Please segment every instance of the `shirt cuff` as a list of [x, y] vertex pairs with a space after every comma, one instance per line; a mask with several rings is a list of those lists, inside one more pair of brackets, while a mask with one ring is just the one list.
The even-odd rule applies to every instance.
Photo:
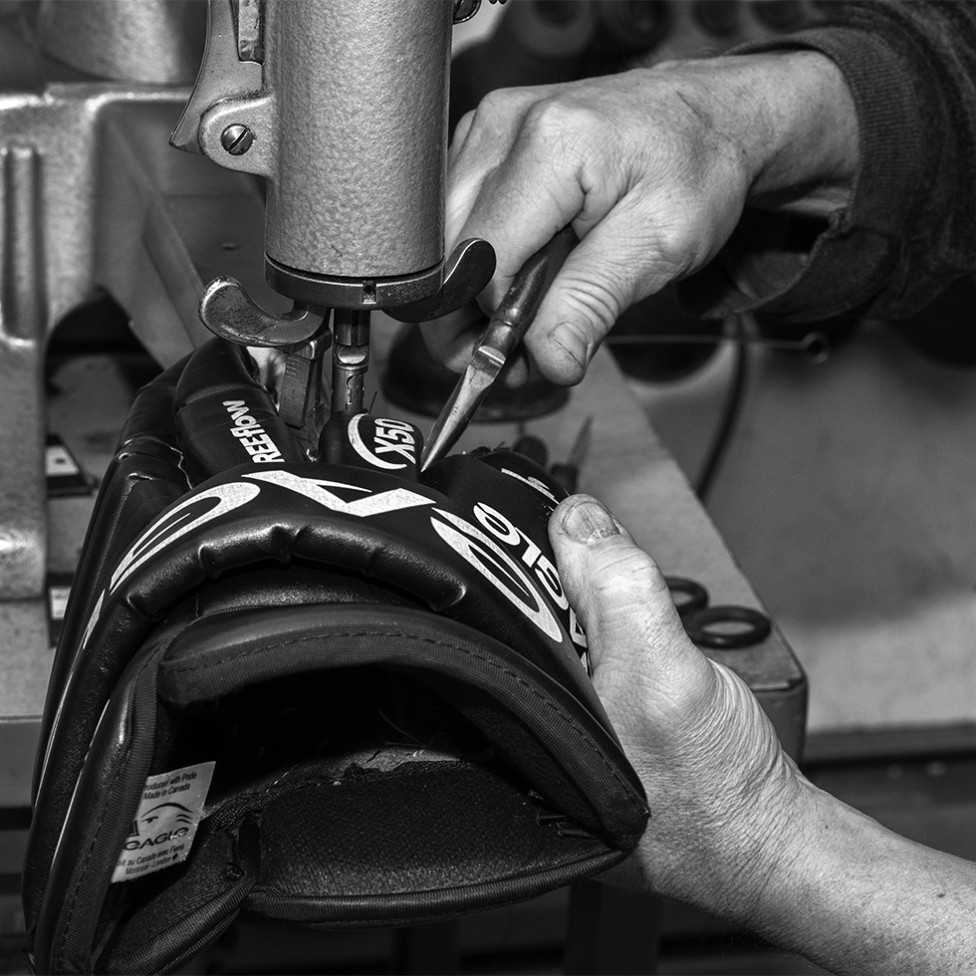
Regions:
[[883, 39], [859, 28], [823, 27], [737, 48], [733, 53], [762, 53], [814, 49], [831, 58], [841, 69], [853, 95], [859, 127], [859, 161], [853, 184], [850, 204], [823, 222], [749, 208], [725, 246], [709, 265], [677, 285], [678, 300], [689, 313], [706, 318], [720, 318], [737, 313], [760, 310], [785, 322], [806, 322], [829, 318], [867, 305], [879, 293], [898, 258], [899, 241], [903, 231], [905, 202], [915, 176], [904, 160], [918, 158], [914, 145], [906, 152], [906, 140], [920, 139], [921, 125], [909, 73], [895, 52]]

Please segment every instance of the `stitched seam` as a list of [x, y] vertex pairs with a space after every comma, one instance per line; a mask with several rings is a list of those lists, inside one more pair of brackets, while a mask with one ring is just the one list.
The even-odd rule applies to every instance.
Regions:
[[[383, 630], [350, 630], [333, 632], [328, 635], [335, 638], [378, 637], [397, 636], [404, 639], [461, 652], [480, 661], [505, 674], [542, 703], [575, 732], [590, 754], [594, 754], [611, 777], [624, 791], [633, 810], [643, 814], [643, 807], [630, 796], [632, 788], [600, 751], [596, 750], [583, 729], [561, 710], [559, 706], [537, 689], [532, 687], [517, 673], [480, 653], [445, 641], [403, 633], [396, 634]], [[267, 650], [282, 649], [307, 643], [315, 638], [303, 637], [266, 645], [259, 650], [219, 658], [206, 664], [189, 664], [182, 667], [173, 667], [172, 671], [188, 673], [207, 669], [215, 664], [220, 665], [255, 656]]]
[[[87, 870], [87, 866], [94, 852], [100, 832], [104, 824], [108, 804], [106, 804], [97, 822], [93, 837], [81, 866], [81, 870], [71, 896], [70, 907], [66, 918], [62, 937], [56, 960], [60, 963], [64, 963], [64, 946], [67, 941], [80, 889]], [[122, 771], [121, 765], [116, 771], [109, 786], [114, 787]], [[64, 968], [62, 965], [55, 968]]]
[[[106, 817], [108, 804], [106, 803], [98, 820], [91, 843], [81, 866], [81, 872], [72, 892], [68, 914], [65, 920], [63, 934], [56, 958], [59, 963], [64, 963], [64, 947], [67, 940], [80, 889], [87, 871], [87, 866], [93, 854], [98, 838]], [[143, 675], [150, 666], [156, 663], [156, 654], [148, 657], [139, 669], [134, 679], [133, 685], [137, 686]], [[113, 788], [124, 770], [125, 764], [120, 762], [110, 784]], [[173, 638], [169, 639], [165, 648], [159, 648], [157, 653], [165, 653], [173, 643]], [[79, 778], [83, 775], [85, 763], [78, 774]], [[56, 968], [65, 968], [61, 966]]]

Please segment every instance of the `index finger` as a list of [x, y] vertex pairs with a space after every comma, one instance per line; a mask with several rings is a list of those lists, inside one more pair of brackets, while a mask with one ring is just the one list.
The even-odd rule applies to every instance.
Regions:
[[495, 274], [479, 300], [486, 311], [493, 311], [511, 285], [512, 279], [528, 259], [580, 213], [585, 196], [574, 166], [557, 153], [543, 152], [537, 140], [521, 131], [506, 156], [492, 166], [483, 141], [473, 127], [452, 163], [448, 186], [447, 237], [451, 244], [470, 237], [480, 237], [490, 242], [496, 250], [497, 264]]

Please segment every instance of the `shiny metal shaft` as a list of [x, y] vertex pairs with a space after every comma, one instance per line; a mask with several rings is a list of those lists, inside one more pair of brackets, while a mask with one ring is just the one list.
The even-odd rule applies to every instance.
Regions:
[[356, 309], [336, 309], [334, 315], [333, 338], [332, 393], [331, 409], [333, 415], [340, 412], [355, 414], [363, 410], [365, 376], [369, 362], [369, 346], [370, 312]]

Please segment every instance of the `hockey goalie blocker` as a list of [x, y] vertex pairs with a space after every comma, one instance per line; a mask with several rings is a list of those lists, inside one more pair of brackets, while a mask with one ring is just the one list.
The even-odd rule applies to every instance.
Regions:
[[503, 449], [445, 458], [418, 476], [420, 433], [408, 422], [365, 415], [332, 417], [322, 436], [322, 460], [310, 462], [254, 377], [246, 352], [215, 339], [141, 390], [100, 493], [66, 614], [44, 714], [23, 898], [34, 968], [45, 973], [131, 973], [169, 970], [213, 940], [242, 911], [334, 928], [427, 921], [515, 902], [607, 868], [634, 848], [646, 823], [648, 805], [585, 673], [585, 639], [560, 585], [545, 528], [562, 491], [530, 460]]

